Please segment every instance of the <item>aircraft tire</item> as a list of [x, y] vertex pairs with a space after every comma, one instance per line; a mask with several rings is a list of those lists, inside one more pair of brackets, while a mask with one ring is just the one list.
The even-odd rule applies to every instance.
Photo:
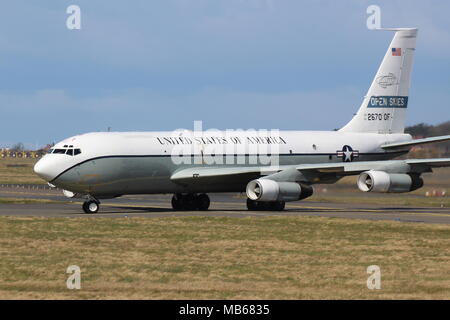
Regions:
[[187, 194], [183, 196], [183, 210], [185, 210], [192, 211], [197, 210], [198, 206], [197, 197], [195, 194]]
[[209, 208], [210, 204], [210, 200], [208, 195], [206, 194], [201, 194], [197, 196], [196, 195], [195, 200], [197, 209], [201, 211], [207, 211]]
[[247, 206], [248, 210], [255, 211], [283, 211], [285, 207], [285, 201], [274, 201], [268, 202], [260, 201], [256, 201], [249, 199], [247, 199]]
[[283, 211], [285, 208], [285, 201], [273, 201], [275, 202], [270, 202], [268, 206], [270, 211]]
[[94, 200], [87, 200], [89, 201], [85, 201], [82, 206], [84, 212], [88, 214], [92, 214], [98, 212], [99, 208], [99, 202]]
[[247, 199], [247, 208], [248, 210], [253, 211], [260, 210], [260, 204], [256, 201], [252, 200], [248, 198]]
[[210, 204], [210, 200], [207, 194], [202, 194], [198, 195], [192, 194], [184, 194], [186, 195], [179, 194], [175, 194], [172, 198], [171, 203], [173, 209], [177, 211], [184, 210], [191, 211], [196, 210], [205, 211], [209, 209]]
[[178, 195], [173, 195], [171, 202], [172, 206], [173, 209], [177, 211], [183, 210], [184, 204], [183, 198], [182, 196], [177, 194]]

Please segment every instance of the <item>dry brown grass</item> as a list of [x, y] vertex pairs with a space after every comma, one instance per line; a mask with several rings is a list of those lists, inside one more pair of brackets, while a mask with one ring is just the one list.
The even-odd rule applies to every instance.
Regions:
[[[434, 299], [450, 299], [450, 226], [351, 220], [315, 217], [276, 217], [254, 218], [190, 217], [145, 219], [139, 218], [95, 219], [77, 218], [57, 219], [0, 217], [0, 299], [106, 299], [229, 299]], [[382, 274], [382, 289], [373, 291], [366, 288], [366, 267], [373, 264], [380, 265]], [[66, 288], [66, 268], [73, 264], [80, 266], [82, 271], [82, 289], [73, 291]]]
[[43, 184], [46, 182], [40, 178], [34, 173], [33, 168], [34, 165], [37, 161], [37, 159], [21, 158], [0, 158], [0, 184]]
[[[45, 203], [63, 203], [63, 201], [52, 200], [48, 199], [43, 199], [23, 198], [12, 198], [14, 197], [8, 198], [1, 198], [0, 196], [0, 205], [3, 204], [26, 204]], [[69, 203], [69, 201], [66, 202]]]

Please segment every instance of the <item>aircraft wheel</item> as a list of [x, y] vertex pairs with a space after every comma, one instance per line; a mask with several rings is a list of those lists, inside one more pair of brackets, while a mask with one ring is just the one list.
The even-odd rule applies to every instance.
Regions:
[[84, 212], [88, 214], [92, 214], [98, 212], [99, 208], [99, 202], [98, 202], [94, 200], [89, 200], [84, 202], [82, 207], [83, 207]]
[[247, 209], [253, 211], [260, 210], [260, 204], [256, 201], [252, 200], [248, 198], [247, 199]]
[[173, 196], [171, 201], [172, 207], [174, 210], [178, 211], [183, 209], [183, 205], [184, 203], [182, 195], [177, 194]]
[[197, 210], [198, 206], [197, 197], [195, 194], [187, 194], [183, 196], [183, 209], [185, 210], [192, 211]]
[[201, 194], [197, 196], [196, 195], [195, 200], [197, 209], [201, 211], [207, 211], [210, 205], [210, 200], [208, 195], [206, 194]]
[[172, 208], [177, 211], [182, 210], [187, 210], [191, 211], [196, 210], [205, 211], [209, 209], [210, 203], [209, 195], [205, 194], [196, 195], [194, 194], [184, 194], [186, 195], [179, 194], [175, 194], [172, 198], [171, 202], [172, 204]]
[[193, 194], [184, 194], [186, 195], [180, 194], [175, 194], [172, 199], [172, 205], [173, 209], [178, 211], [181, 210], [187, 210], [191, 211], [197, 209], [197, 198], [198, 197]]
[[272, 211], [283, 211], [285, 207], [285, 201], [274, 201], [269, 203], [269, 209]]
[[247, 199], [247, 206], [248, 210], [255, 211], [283, 211], [285, 207], [285, 202], [283, 201], [273, 201], [269, 202], [261, 201], [256, 201], [249, 199]]

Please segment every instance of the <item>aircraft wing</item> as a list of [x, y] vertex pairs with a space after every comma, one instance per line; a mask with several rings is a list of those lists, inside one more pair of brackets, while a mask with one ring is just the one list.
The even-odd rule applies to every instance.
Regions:
[[441, 142], [450, 140], [450, 135], [445, 135], [447, 136], [439, 136], [420, 139], [416, 139], [411, 141], [398, 143], [386, 144], [381, 146], [382, 149], [389, 150], [406, 149], [414, 146], [424, 144]]
[[450, 158], [437, 158], [435, 159], [417, 159], [395, 160], [370, 161], [358, 162], [327, 163], [325, 164], [306, 164], [297, 166], [296, 169], [300, 171], [315, 171], [323, 173], [341, 173], [345, 175], [352, 174], [356, 174], [370, 170], [377, 170], [395, 172], [404, 172], [405, 169], [409, 169], [405, 172], [425, 172], [437, 167], [446, 167], [450, 166]]
[[187, 168], [175, 172], [170, 179], [174, 182], [182, 184], [203, 183], [201, 184], [216, 183], [240, 183], [261, 177], [262, 176], [269, 175], [283, 170], [290, 166], [268, 167], [263, 166], [231, 167], [220, 167], [202, 166], [200, 167]]
[[439, 159], [441, 158], [437, 158], [435, 159], [413, 159], [405, 160], [408, 164], [414, 167], [415, 166], [426, 166], [431, 168], [444, 167], [449, 167], [450, 165], [450, 158], [445, 158]]
[[[171, 176], [171, 181], [181, 184], [194, 184], [198, 183], [205, 184], [231, 183], [240, 184], [247, 184], [250, 180], [265, 176], [280, 181], [286, 181], [285, 179], [315, 183], [327, 181], [329, 177], [341, 177], [349, 175], [356, 175], [369, 170], [376, 170], [399, 173], [415, 172], [417, 173], [430, 172], [432, 168], [442, 167], [446, 167], [450, 166], [450, 158], [436, 159], [418, 159], [348, 162], [313, 164], [287, 165], [276, 167], [259, 166], [225, 167], [213, 167], [205, 166], [183, 169], [176, 172]], [[293, 174], [294, 170], [298, 175]]]

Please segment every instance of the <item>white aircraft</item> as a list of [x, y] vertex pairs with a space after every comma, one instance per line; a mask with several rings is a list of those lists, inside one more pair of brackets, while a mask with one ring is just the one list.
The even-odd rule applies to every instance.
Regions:
[[175, 210], [207, 210], [209, 206], [208, 192], [246, 192], [248, 210], [283, 210], [286, 201], [297, 201], [313, 195], [312, 185], [318, 183], [333, 183], [347, 175], [358, 175], [357, 186], [362, 192], [410, 192], [423, 186], [421, 174], [437, 167], [450, 166], [450, 159], [425, 159], [391, 160], [410, 151], [412, 147], [420, 144], [450, 140], [450, 136], [445, 136], [414, 140], [404, 130], [412, 66], [417, 34], [417, 28], [394, 28], [395, 34], [389, 47], [359, 110], [350, 122], [338, 131], [196, 131], [182, 130], [171, 132], [98, 132], [74, 136], [56, 144], [34, 167], [34, 171], [51, 185], [63, 189], [66, 196], [84, 198], [83, 210], [87, 213], [96, 213], [99, 208], [99, 199], [113, 198], [127, 194], [146, 194], [173, 193], [172, 205]]

